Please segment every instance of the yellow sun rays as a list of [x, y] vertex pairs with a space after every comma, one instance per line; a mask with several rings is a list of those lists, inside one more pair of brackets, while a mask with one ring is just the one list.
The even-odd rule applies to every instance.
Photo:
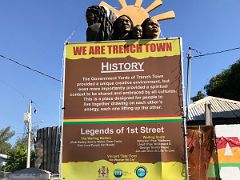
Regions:
[[[160, 0], [156, 0], [150, 5], [145, 9], [142, 7], [141, 7], [143, 0], [136, 0], [134, 5], [127, 5], [126, 0], [118, 0], [122, 8], [119, 10], [116, 9], [107, 3], [103, 1], [98, 5], [103, 6], [107, 8], [117, 15], [118, 16], [120, 16], [124, 14], [129, 16], [132, 20], [134, 24], [134, 25], [141, 24], [145, 19], [149, 17], [149, 13], [158, 7], [162, 5], [162, 1]], [[174, 11], [169, 11], [152, 17], [158, 21], [162, 21], [164, 20], [176, 18], [175, 17]]]
[[146, 10], [148, 13], [152, 11], [158, 7], [162, 5], [162, 1], [160, 0], [155, 0], [150, 6], [146, 8]]
[[136, 0], [135, 5], [137, 7], [141, 7], [143, 0]]
[[161, 14], [159, 14], [155, 16], [152, 17], [158, 21], [167, 20], [167, 19], [171, 19], [175, 18], [175, 14], [174, 11], [169, 11]]
[[126, 8], [128, 6], [125, 0], [119, 0], [119, 2], [122, 7], [122, 8]]

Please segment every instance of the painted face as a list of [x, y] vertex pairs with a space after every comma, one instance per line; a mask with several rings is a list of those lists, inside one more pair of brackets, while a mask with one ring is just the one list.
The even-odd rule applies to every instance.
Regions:
[[94, 13], [93, 11], [87, 11], [86, 16], [86, 18], [88, 25], [89, 26], [93, 24], [98, 22], [98, 18], [97, 17]]
[[142, 28], [140, 25], [136, 25], [138, 26], [133, 27], [132, 32], [132, 38], [139, 39], [142, 37], [142, 31], [143, 33]]
[[131, 26], [131, 22], [129, 18], [125, 16], [121, 16], [118, 22], [117, 27], [119, 28], [120, 32], [126, 32], [130, 31], [132, 27]]
[[146, 27], [145, 26], [146, 31], [145, 33], [147, 38], [158, 38], [160, 34], [160, 28], [159, 24], [156, 20], [152, 19], [149, 19], [151, 20], [147, 22]]

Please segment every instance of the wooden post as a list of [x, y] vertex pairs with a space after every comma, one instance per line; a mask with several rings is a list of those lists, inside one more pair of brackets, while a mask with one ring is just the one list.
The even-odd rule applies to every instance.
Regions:
[[211, 104], [207, 103], [205, 105], [205, 125], [209, 126], [213, 126], [212, 117]]

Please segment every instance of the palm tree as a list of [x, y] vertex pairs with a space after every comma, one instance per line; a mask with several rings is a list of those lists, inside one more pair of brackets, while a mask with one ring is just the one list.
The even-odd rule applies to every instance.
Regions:
[[0, 153], [5, 154], [11, 149], [11, 144], [7, 142], [11, 137], [15, 134], [14, 131], [13, 132], [9, 126], [8, 127], [0, 129]]

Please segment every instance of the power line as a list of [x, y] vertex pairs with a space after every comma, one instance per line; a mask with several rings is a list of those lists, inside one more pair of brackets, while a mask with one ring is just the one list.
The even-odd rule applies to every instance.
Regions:
[[5, 57], [5, 56], [0, 54], [0, 57], [4, 59], [12, 62], [18, 65], [28, 69], [29, 70], [30, 70], [44, 76], [52, 79], [59, 82], [63, 82], [62, 81], [54, 77], [40, 71], [36, 69], [32, 68], [17, 61], [11, 58]]
[[193, 56], [191, 57], [194, 58], [206, 56], [212, 55], [219, 54], [231, 51], [240, 50], [240, 47], [235, 47], [237, 48], [228, 49], [214, 52], [202, 54]]

